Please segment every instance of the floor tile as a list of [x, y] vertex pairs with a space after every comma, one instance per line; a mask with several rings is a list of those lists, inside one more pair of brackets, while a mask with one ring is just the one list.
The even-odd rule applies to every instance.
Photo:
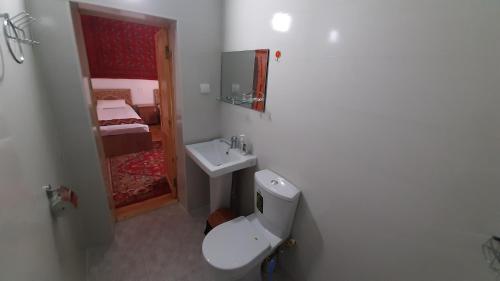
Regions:
[[[155, 211], [120, 222], [116, 224], [114, 242], [107, 248], [97, 248], [88, 250], [88, 281], [212, 281], [209, 277], [209, 267], [202, 255], [201, 247], [204, 237], [205, 222], [208, 215], [208, 208], [202, 208], [189, 214], [178, 204], [171, 204]], [[282, 272], [277, 272], [273, 277], [273, 281], [290, 281]]]

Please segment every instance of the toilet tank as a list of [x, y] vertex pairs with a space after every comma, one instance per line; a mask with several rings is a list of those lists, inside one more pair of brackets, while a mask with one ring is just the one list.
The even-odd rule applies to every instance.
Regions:
[[265, 228], [275, 235], [283, 239], [288, 238], [292, 227], [299, 198], [300, 192], [296, 187], [280, 176], [269, 170], [263, 170], [255, 173], [255, 182], [254, 207], [257, 218]]

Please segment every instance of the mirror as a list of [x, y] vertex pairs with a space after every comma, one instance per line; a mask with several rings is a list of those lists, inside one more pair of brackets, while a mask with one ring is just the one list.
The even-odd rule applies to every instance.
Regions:
[[261, 112], [265, 111], [266, 94], [268, 71], [269, 53], [268, 49], [231, 52], [222, 52], [222, 59], [221, 84], [221, 101], [241, 106]]

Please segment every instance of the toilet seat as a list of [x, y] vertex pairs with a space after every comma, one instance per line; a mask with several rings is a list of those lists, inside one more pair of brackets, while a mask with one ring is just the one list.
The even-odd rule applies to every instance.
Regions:
[[203, 254], [208, 263], [217, 269], [231, 271], [241, 269], [245, 267], [250, 266], [256, 261], [260, 261], [262, 257], [268, 254], [271, 249], [271, 244], [262, 232], [255, 228], [249, 220], [245, 217], [241, 216], [228, 222], [221, 224], [208, 233], [203, 242], [202, 248]]

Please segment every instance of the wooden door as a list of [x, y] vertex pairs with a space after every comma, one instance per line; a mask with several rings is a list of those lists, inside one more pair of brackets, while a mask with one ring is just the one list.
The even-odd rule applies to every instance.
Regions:
[[172, 194], [176, 199], [177, 195], [177, 171], [176, 166], [177, 162], [176, 151], [176, 129], [175, 98], [173, 90], [172, 67], [172, 49], [169, 45], [168, 30], [163, 28], [155, 34], [156, 46], [156, 56], [159, 86], [161, 133], [162, 142], [164, 149], [164, 154], [167, 172], [167, 179], [171, 189], [172, 189]]

